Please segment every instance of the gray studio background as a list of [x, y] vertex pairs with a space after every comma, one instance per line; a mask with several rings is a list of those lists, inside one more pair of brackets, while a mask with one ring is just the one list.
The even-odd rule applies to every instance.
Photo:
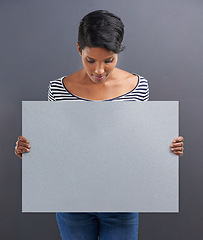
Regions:
[[94, 10], [105, 9], [118, 15], [124, 23], [125, 27], [124, 44], [127, 48], [119, 56], [117, 67], [143, 76], [149, 81], [151, 101], [180, 101], [180, 133], [185, 139], [185, 146], [184, 155], [180, 159], [180, 213], [140, 213], [139, 240], [192, 240], [202, 240], [203, 232], [202, 224], [203, 220], [202, 209], [203, 195], [202, 188], [203, 180], [202, 167], [203, 143], [202, 139], [203, 131], [202, 125], [203, 121], [203, 98], [202, 94], [203, 86], [203, 30], [202, 26], [203, 18], [203, 2], [199, 0], [173, 0], [169, 1], [157, 0], [96, 1], [90, 0], [83, 1], [47, 0], [0, 0], [0, 6], [0, 137], [0, 211], [0, 239], [31, 240], [60, 239], [59, 232], [54, 213], [22, 213], [21, 171], [22, 165], [20, 158], [14, 155], [14, 148], [17, 138], [21, 133], [21, 107], [22, 101], [46, 101], [48, 84], [50, 80], [72, 73], [82, 68], [82, 62], [76, 46], [79, 22], [83, 16]]

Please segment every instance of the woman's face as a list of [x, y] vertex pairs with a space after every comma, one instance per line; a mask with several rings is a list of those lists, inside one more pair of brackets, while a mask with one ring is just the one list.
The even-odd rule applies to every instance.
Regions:
[[[77, 42], [79, 52], [81, 56], [84, 68], [84, 69], [91, 80], [95, 83], [102, 83], [110, 76], [114, 69], [117, 63], [118, 58], [118, 54], [116, 54], [113, 52], [106, 49], [97, 47], [93, 48], [87, 47], [81, 51], [79, 46]], [[102, 76], [102, 78], [97, 78], [95, 77], [100, 77], [98, 76]]]

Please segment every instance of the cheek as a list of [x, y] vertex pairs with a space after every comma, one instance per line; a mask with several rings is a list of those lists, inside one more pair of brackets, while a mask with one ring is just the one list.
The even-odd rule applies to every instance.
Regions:
[[84, 68], [89, 71], [91, 71], [92, 68], [93, 70], [93, 65], [89, 64], [84, 60], [83, 63]]

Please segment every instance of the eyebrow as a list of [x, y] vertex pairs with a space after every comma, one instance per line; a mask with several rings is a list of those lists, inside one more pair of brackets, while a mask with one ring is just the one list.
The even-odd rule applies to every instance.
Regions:
[[[108, 60], [114, 57], [115, 56], [112, 56], [106, 59], [104, 60]], [[95, 59], [88, 56], [86, 56], [90, 59], [95, 60]]]

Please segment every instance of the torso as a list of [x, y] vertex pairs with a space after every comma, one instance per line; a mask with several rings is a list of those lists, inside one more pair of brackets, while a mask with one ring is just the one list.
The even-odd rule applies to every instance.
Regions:
[[114, 75], [115, 79], [113, 80], [109, 80], [110, 76], [109, 77], [105, 83], [101, 84], [96, 84], [90, 81], [84, 81], [84, 69], [82, 69], [68, 76], [63, 79], [63, 82], [67, 90], [73, 94], [79, 97], [91, 100], [103, 100], [115, 98], [119, 96], [123, 95], [129, 92], [135, 88], [137, 86], [138, 82], [138, 76], [128, 72], [121, 69], [115, 68], [114, 71]]

